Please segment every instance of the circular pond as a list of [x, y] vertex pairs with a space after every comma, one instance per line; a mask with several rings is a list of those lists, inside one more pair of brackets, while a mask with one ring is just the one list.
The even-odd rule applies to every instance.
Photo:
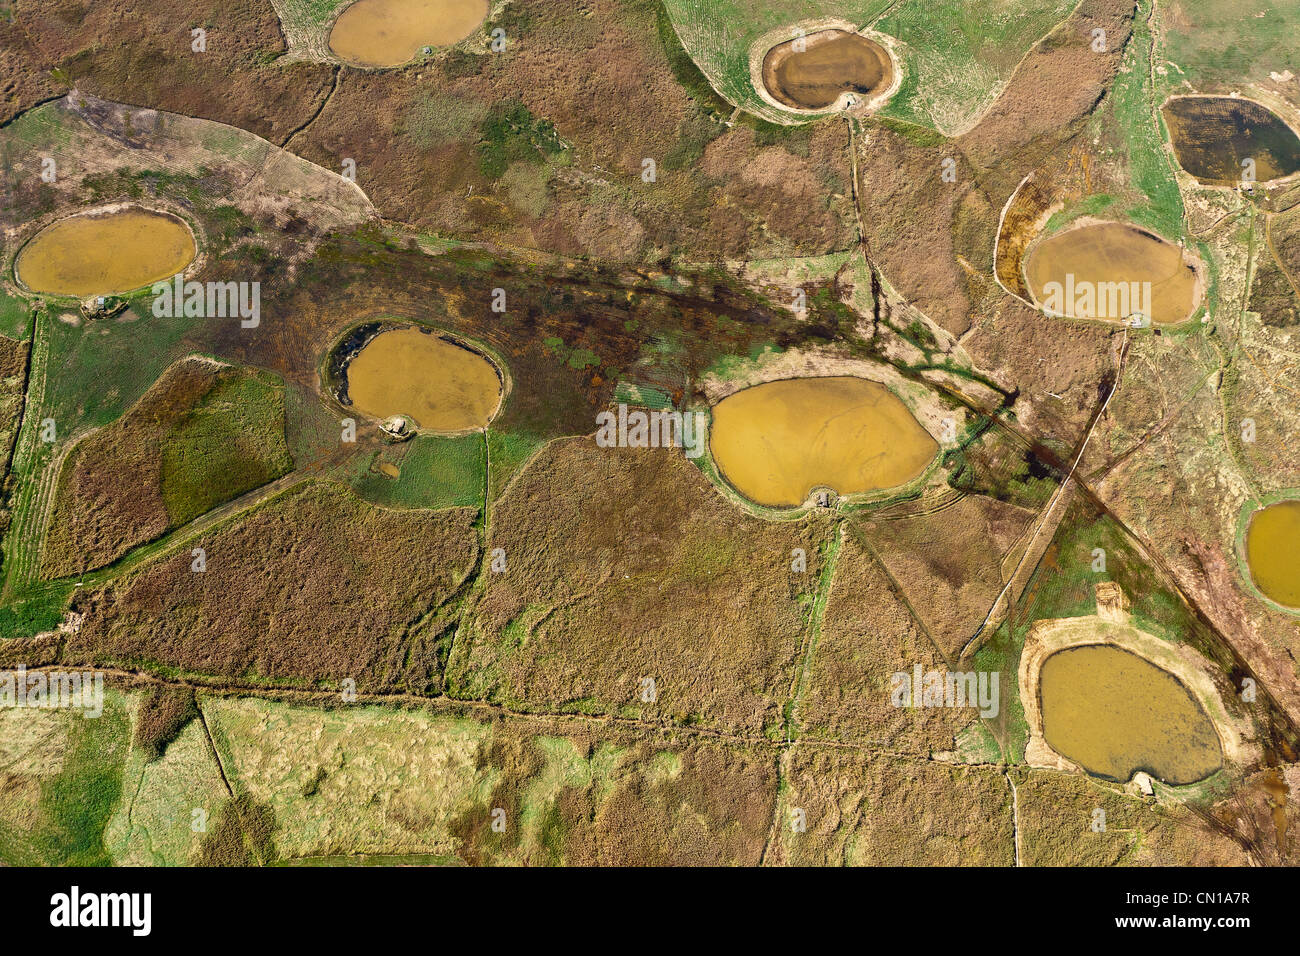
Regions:
[[761, 505], [790, 508], [802, 504], [816, 487], [828, 487], [843, 496], [899, 486], [921, 475], [937, 453], [938, 445], [898, 397], [881, 384], [854, 377], [823, 377], [782, 380], [752, 386], [723, 399], [714, 407], [710, 443], [714, 458], [729, 483], [747, 498]]
[[1038, 677], [1044, 739], [1055, 751], [1094, 775], [1125, 782], [1140, 770], [1170, 785], [1188, 784], [1207, 777], [1222, 765], [1222, 750], [1214, 724], [1179, 679], [1139, 655], [1107, 643], [1066, 648], [1046, 657]]
[[451, 45], [465, 39], [484, 21], [488, 12], [488, 0], [357, 0], [337, 18], [329, 36], [329, 48], [342, 60], [360, 66], [383, 67], [400, 66], [413, 60], [422, 48]]
[[1267, 598], [1287, 608], [1300, 609], [1300, 562], [1297, 558], [1297, 550], [1300, 545], [1300, 500], [1287, 500], [1261, 508], [1252, 515], [1246, 533], [1246, 555], [1252, 581]]
[[1128, 223], [1106, 222], [1080, 225], [1037, 242], [1030, 251], [1024, 265], [1027, 282], [1037, 304], [1050, 314], [1081, 319], [1122, 322], [1139, 313], [1157, 324], [1174, 324], [1190, 318], [1201, 303], [1203, 282], [1195, 264], [1181, 247]]
[[355, 408], [371, 418], [384, 419], [401, 415], [412, 419], [421, 429], [439, 432], [460, 432], [485, 427], [497, 413], [503, 397], [502, 377], [495, 364], [482, 353], [441, 334], [417, 326], [383, 330], [369, 339], [344, 367], [347, 394]]
[[180, 273], [194, 260], [197, 250], [190, 228], [178, 217], [137, 207], [130, 207], [107, 212], [84, 213], [54, 222], [24, 246], [15, 263], [16, 278], [34, 292], [81, 297], [126, 293]]
[[804, 110], [821, 110], [831, 107], [846, 93], [870, 98], [890, 88], [894, 80], [894, 67], [888, 51], [878, 43], [859, 34], [837, 29], [828, 29], [781, 43], [769, 50], [763, 59], [762, 78], [768, 93], [778, 102], [788, 107]]

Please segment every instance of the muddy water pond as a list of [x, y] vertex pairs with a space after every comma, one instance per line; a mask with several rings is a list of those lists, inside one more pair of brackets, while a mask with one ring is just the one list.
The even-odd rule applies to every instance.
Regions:
[[710, 442], [713, 455], [725, 478], [744, 496], [757, 503], [778, 508], [803, 504], [815, 487], [826, 486], [843, 496], [899, 486], [920, 475], [937, 454], [938, 446], [899, 398], [883, 385], [855, 377], [826, 377], [783, 380], [752, 386], [723, 399], [714, 408]]
[[1259, 590], [1270, 599], [1286, 607], [1300, 609], [1300, 501], [1291, 500], [1277, 503], [1261, 509], [1253, 514], [1247, 531], [1246, 544], [1247, 558], [1251, 576]]
[[1168, 672], [1132, 652], [1110, 645], [1091, 645], [1060, 650], [1045, 659], [1039, 676], [1044, 738], [1053, 749], [1094, 775], [1125, 782], [1139, 769], [1170, 785], [1183, 785], [1205, 778], [1220, 767], [1222, 760], [1220, 741], [1212, 722], [1184, 685]]
[[482, 354], [438, 334], [413, 327], [382, 331], [367, 343], [346, 367], [347, 393], [356, 408], [370, 417], [382, 419], [397, 415], [408, 416], [422, 429], [439, 432], [456, 432], [485, 427], [496, 414], [502, 399], [502, 381], [496, 366]]
[[1121, 323], [1138, 312], [1157, 324], [1177, 323], [1189, 319], [1201, 302], [1203, 285], [1193, 261], [1181, 247], [1127, 223], [1107, 222], [1082, 225], [1039, 241], [1031, 249], [1025, 264], [1026, 280], [1038, 304], [1051, 314]]
[[893, 85], [893, 64], [887, 51], [874, 41], [855, 33], [832, 29], [782, 43], [769, 50], [764, 59], [762, 71], [763, 82], [771, 96], [784, 105], [798, 109], [819, 110], [832, 106], [843, 93], [854, 93], [868, 99]]
[[1162, 109], [1179, 164], [1201, 183], [1230, 186], [1242, 182], [1245, 160], [1253, 160], [1253, 177], [1260, 183], [1300, 172], [1300, 138], [1288, 124], [1266, 107], [1253, 101], [1226, 97], [1191, 96], [1172, 99]]
[[340, 59], [356, 65], [380, 67], [398, 66], [410, 62], [424, 46], [436, 47], [454, 44], [468, 37], [484, 20], [488, 11], [488, 0], [357, 0], [338, 17], [330, 33], [329, 47]]
[[128, 292], [177, 275], [194, 260], [197, 252], [192, 234], [186, 224], [174, 216], [138, 208], [129, 208], [108, 213], [79, 215], [57, 221], [37, 234], [21, 251], [14, 266], [18, 279], [32, 291], [84, 298]]

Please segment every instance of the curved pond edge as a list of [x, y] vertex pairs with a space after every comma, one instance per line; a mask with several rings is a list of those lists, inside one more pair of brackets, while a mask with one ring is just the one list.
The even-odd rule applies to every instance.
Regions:
[[[386, 65], [371, 64], [345, 59], [336, 52], [330, 41], [334, 30], [340, 17], [348, 10], [363, 0], [350, 0], [340, 6], [323, 26], [320, 41], [331, 62], [357, 70], [375, 71], [401, 70], [422, 62], [438, 53], [459, 48], [481, 36], [482, 28], [496, 16], [504, 5], [497, 0], [488, 0], [487, 9], [482, 20], [475, 26], [467, 36], [453, 43], [434, 46], [427, 44], [418, 50], [412, 58], [401, 63]], [[424, 49], [431, 46], [432, 53], [425, 53]], [[487, 44], [481, 44], [485, 50]]]
[[[765, 104], [790, 118], [789, 125], [835, 115], [867, 116], [879, 112], [894, 96], [903, 85], [906, 73], [899, 51], [899, 41], [893, 37], [836, 17], [800, 21], [769, 31], [756, 39], [751, 45], [749, 52], [749, 73], [750, 85]], [[893, 77], [890, 86], [869, 98], [849, 107], [846, 101], [852, 94], [844, 92], [828, 107], [812, 110], [793, 107], [780, 102], [767, 89], [763, 77], [763, 65], [769, 51], [781, 44], [803, 36], [807, 37], [828, 30], [836, 30], [859, 35], [884, 49], [891, 62]]]
[[[1208, 314], [1212, 279], [1210, 267], [1201, 254], [1180, 241], [1169, 239], [1153, 229], [1125, 219], [1104, 219], [1084, 214], [1072, 220], [1062, 228], [1049, 232], [1043, 227], [1025, 246], [1019, 264], [1020, 273], [1031, 300], [1028, 304], [1045, 317], [1057, 321], [1086, 323], [1112, 328], [1125, 328], [1125, 322], [1108, 319], [1084, 318], [1067, 315], [1049, 315], [1038, 298], [1028, 277], [1027, 266], [1037, 246], [1046, 240], [1060, 237], [1078, 229], [1107, 225], [1127, 227], [1181, 250], [1184, 263], [1192, 266], [1197, 278], [1197, 300], [1191, 311], [1185, 318], [1175, 322], [1152, 323], [1143, 329], [1176, 330], [1200, 322], [1202, 316]], [[1050, 210], [1042, 222], [1045, 228], [1052, 215]], [[1010, 199], [1003, 211], [1004, 216], [1010, 205]], [[1022, 301], [1026, 301], [1014, 293], [1010, 293]]]
[[[18, 260], [31, 242], [49, 228], [64, 221], [84, 217], [95, 217], [133, 210], [138, 210], [174, 219], [186, 227], [194, 246], [195, 255], [179, 274], [183, 277], [194, 275], [201, 270], [205, 262], [205, 236], [202, 229], [195, 220], [172, 204], [124, 200], [70, 211], [65, 209], [22, 223], [14, 242], [12, 254], [5, 254], [3, 277], [25, 297], [39, 297], [53, 302], [74, 303], [86, 301], [75, 295], [36, 291], [27, 286], [18, 275]], [[125, 291], [105, 294], [120, 299], [130, 299], [151, 288], [154, 281]], [[155, 281], [166, 281], [175, 275]]]
[[[1211, 721], [1219, 740], [1223, 762], [1217, 771], [1195, 782], [1174, 786], [1155, 780], [1155, 784], [1177, 793], [1190, 793], [1234, 767], [1249, 763], [1260, 755], [1249, 721], [1229, 713], [1211, 675], [1215, 668], [1202, 656], [1187, 645], [1173, 644], [1140, 629], [1128, 614], [1127, 599], [1118, 585], [1103, 581], [1096, 586], [1097, 614], [1035, 621], [1027, 634], [1018, 669], [1018, 688], [1029, 735], [1024, 754], [1025, 763], [1031, 767], [1084, 774], [1091, 779], [1106, 780], [1087, 771], [1049, 746], [1043, 735], [1040, 678], [1042, 663], [1056, 652], [1072, 648], [1098, 645], [1111, 646], [1134, 654], [1174, 677]], [[1131, 778], [1127, 785], [1136, 787]]]
[[[1164, 133], [1162, 137], [1168, 157], [1180, 176], [1185, 176], [1198, 188], [1224, 190], [1235, 193], [1239, 190], [1239, 186], [1203, 182], [1184, 169], [1178, 161], [1175, 148], [1164, 117], [1164, 109], [1171, 102], [1178, 99], [1226, 99], [1252, 103], [1265, 109], [1274, 115], [1300, 139], [1300, 117], [1294, 117], [1295, 108], [1281, 98], [1269, 97], [1270, 103], [1257, 96], [1244, 96], [1231, 94], [1196, 92], [1180, 92], [1168, 96], [1155, 110]], [[1256, 186], [1270, 188], [1300, 180], [1300, 170], [1274, 179], [1257, 181]]]
[[[708, 405], [694, 409], [706, 415], [706, 431], [703, 441], [704, 453], [696, 461], [709, 479], [730, 500], [754, 516], [780, 520], [800, 517], [810, 512], [849, 513], [919, 498], [938, 472], [942, 470], [945, 453], [960, 442], [945, 442], [929, 428], [913, 403], [887, 382], [846, 371], [838, 371], [831, 374], [815, 375], [788, 375], [751, 382], [719, 396]], [[819, 507], [816, 499], [823, 486], [814, 487], [800, 504], [789, 506], [774, 506], [761, 504], [750, 499], [732, 483], [714, 457], [712, 446], [713, 408], [722, 401], [748, 389], [783, 381], [816, 379], [817, 378], [858, 378], [881, 386], [902, 403], [921, 429], [927, 433], [937, 445], [936, 454], [919, 475], [903, 484], [856, 494], [842, 495], [828, 487], [823, 489], [829, 492], [829, 506]]]
[[382, 420], [356, 411], [347, 390], [347, 369], [352, 360], [375, 338], [384, 332], [415, 328], [482, 357], [493, 367], [501, 386], [500, 400], [489, 421], [484, 426], [450, 431], [444, 431], [418, 427], [412, 430], [416, 434], [444, 437], [458, 437], [485, 431], [500, 417], [513, 390], [513, 380], [507, 364], [499, 353], [479, 340], [447, 327], [430, 321], [381, 313], [351, 322], [336, 336], [325, 352], [318, 369], [321, 391], [341, 410], [376, 423]]
[[1293, 617], [1300, 618], [1300, 608], [1295, 608], [1280, 604], [1263, 593], [1255, 582], [1249, 564], [1246, 546], [1246, 538], [1250, 523], [1256, 513], [1270, 506], [1288, 501], [1300, 501], [1300, 488], [1280, 489], [1257, 499], [1250, 499], [1245, 502], [1238, 517], [1234, 535], [1234, 555], [1240, 576], [1250, 593], [1257, 599], [1275, 610]]

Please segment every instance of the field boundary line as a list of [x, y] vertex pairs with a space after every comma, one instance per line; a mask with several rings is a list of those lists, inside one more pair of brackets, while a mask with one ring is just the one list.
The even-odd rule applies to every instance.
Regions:
[[1081, 444], [1070, 469], [1053, 494], [1033, 534], [1030, 538], [1025, 551], [1005, 586], [998, 596], [978, 629], [962, 647], [959, 658], [965, 657], [972, 645], [983, 633], [1017, 579], [1023, 566], [1033, 549], [1033, 544], [1045, 527], [1059, 500], [1074, 479], [1075, 473], [1098, 426], [1104, 417], [1112, 400], [1121, 388], [1129, 347], [1128, 329], [1124, 328], [1119, 365], [1114, 384], [1101, 407], [1096, 414]]
[[832, 525], [827, 547], [828, 551], [809, 617], [809, 621], [797, 653], [796, 663], [789, 690], [789, 711], [783, 719], [787, 744], [793, 742], [791, 733], [797, 722], [797, 714], [800, 698], [806, 687], [816, 649], [820, 640], [823, 621], [833, 591], [835, 577], [845, 537], [844, 525], [847, 519], [841, 516]]

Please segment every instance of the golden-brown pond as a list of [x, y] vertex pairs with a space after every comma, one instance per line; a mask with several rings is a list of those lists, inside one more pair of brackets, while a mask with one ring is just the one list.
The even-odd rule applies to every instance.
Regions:
[[495, 366], [485, 356], [436, 334], [411, 327], [384, 331], [370, 340], [347, 366], [347, 389], [353, 405], [364, 414], [380, 419], [400, 415], [412, 417], [421, 429], [443, 432], [457, 432], [486, 426], [500, 407], [503, 383]]
[[1300, 609], [1300, 501], [1290, 500], [1277, 503], [1261, 509], [1253, 514], [1247, 531], [1246, 544], [1247, 558], [1252, 579], [1263, 594], [1272, 600], [1286, 607]]
[[197, 251], [189, 227], [176, 217], [139, 208], [128, 208], [107, 213], [83, 214], [57, 221], [37, 234], [20, 252], [14, 269], [21, 282], [35, 292], [84, 297], [130, 292], [180, 273], [194, 260]]
[[1193, 261], [1181, 247], [1134, 226], [1119, 221], [1082, 225], [1035, 243], [1025, 263], [1026, 278], [1037, 302], [1048, 312], [1075, 318], [1120, 322], [1139, 312], [1157, 324], [1177, 323], [1188, 319], [1200, 304], [1202, 285]]
[[751, 501], [770, 506], [795, 506], [804, 502], [815, 487], [826, 486], [843, 496], [902, 485], [921, 474], [939, 451], [937, 443], [919, 424], [901, 400], [881, 384], [854, 377], [825, 377], [783, 380], [756, 385], [727, 397], [714, 407], [710, 443], [713, 456], [728, 481]]
[[1057, 752], [1097, 776], [1127, 782], [1139, 769], [1166, 783], [1179, 786], [1205, 778], [1218, 769], [1222, 761], [1221, 744], [1212, 722], [1184, 685], [1171, 674], [1136, 654], [1111, 645], [1098, 644], [1064, 649], [1048, 656], [1041, 667], [1039, 688], [1045, 741]]
[[426, 46], [436, 47], [454, 44], [468, 37], [484, 20], [488, 11], [488, 0], [357, 0], [338, 17], [330, 33], [329, 46], [340, 59], [357, 65], [381, 67], [398, 66], [409, 62]]
[[858, 34], [835, 29], [830, 29], [781, 43], [769, 50], [764, 59], [762, 71], [763, 82], [771, 96], [784, 105], [799, 109], [819, 110], [832, 106], [843, 93], [853, 93], [868, 98], [889, 88], [893, 82], [893, 64], [887, 51], [874, 41]]

